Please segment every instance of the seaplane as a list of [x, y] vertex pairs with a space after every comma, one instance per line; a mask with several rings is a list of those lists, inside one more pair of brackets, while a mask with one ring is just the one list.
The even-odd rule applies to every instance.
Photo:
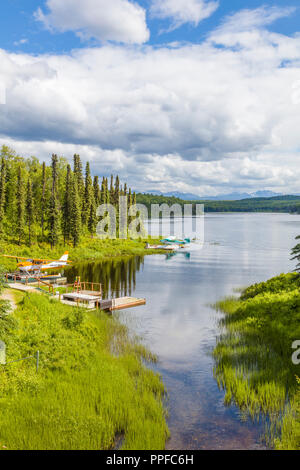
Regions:
[[35, 258], [30, 259], [22, 257], [17, 256], [5, 255], [1, 255], [7, 258], [16, 259], [18, 268], [20, 272], [25, 274], [36, 273], [34, 274], [49, 270], [60, 269], [68, 265], [72, 261], [68, 261], [69, 253], [65, 252], [63, 256], [58, 260], [41, 259]]
[[184, 246], [191, 243], [191, 239], [189, 238], [180, 239], [175, 237], [176, 236], [171, 236], [160, 241], [164, 244], [167, 245], [173, 245]]

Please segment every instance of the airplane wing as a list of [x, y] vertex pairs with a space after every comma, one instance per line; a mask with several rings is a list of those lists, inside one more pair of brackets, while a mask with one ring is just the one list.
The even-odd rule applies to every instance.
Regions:
[[[33, 265], [36, 262], [48, 263], [51, 262], [57, 262], [61, 261], [57, 259], [56, 260], [50, 259], [42, 259], [26, 257], [7, 255], [0, 255], [7, 258], [9, 258], [19, 260], [26, 260], [30, 259], [33, 261]], [[72, 263], [71, 261], [67, 261], [67, 263]]]

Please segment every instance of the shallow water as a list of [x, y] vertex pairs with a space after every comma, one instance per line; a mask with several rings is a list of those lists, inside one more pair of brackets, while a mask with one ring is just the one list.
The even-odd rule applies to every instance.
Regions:
[[[161, 373], [169, 395], [169, 422], [171, 438], [167, 445], [168, 449], [264, 449], [260, 437], [263, 430], [262, 425], [243, 419], [235, 406], [225, 407], [223, 403], [224, 392], [219, 390], [213, 375], [214, 362], [211, 355], [220, 331], [218, 325], [219, 315], [210, 305], [225, 296], [232, 295], [234, 289], [265, 280], [275, 275], [292, 270], [296, 262], [290, 262], [290, 250], [295, 244], [295, 238], [300, 232], [300, 216], [285, 214], [207, 214], [205, 218], [205, 242], [203, 247], [192, 243], [189, 256], [179, 253], [174, 256], [160, 255], [117, 261], [117, 260], [74, 267], [68, 273], [69, 280], [80, 274], [85, 281], [102, 282], [107, 295], [131, 295], [147, 298], [147, 305], [121, 313], [121, 318], [142, 335], [144, 341], [160, 359], [156, 369]], [[179, 227], [180, 221], [175, 221], [175, 234], [177, 222]]]

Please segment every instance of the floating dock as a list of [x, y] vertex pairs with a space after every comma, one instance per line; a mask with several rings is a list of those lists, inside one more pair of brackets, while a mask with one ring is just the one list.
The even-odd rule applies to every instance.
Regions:
[[[29, 282], [28, 276], [25, 280], [21, 278], [17, 279], [15, 272], [12, 279], [16, 282], [9, 282], [10, 276], [6, 277], [9, 288], [25, 292], [30, 292], [41, 293], [46, 291], [41, 289], [42, 288], [47, 289], [50, 294], [59, 301], [70, 306], [81, 306], [88, 309], [98, 309], [111, 312], [141, 306], [146, 304], [146, 299], [131, 297], [123, 297], [111, 299], [102, 299], [102, 286], [98, 283], [93, 283], [81, 282], [79, 277], [77, 278], [74, 284], [66, 284], [63, 286], [66, 290], [71, 287], [72, 291], [63, 293], [59, 291], [55, 293], [55, 289], [61, 287], [40, 278], [32, 278], [33, 282]], [[56, 283], [58, 279], [64, 279], [62, 278], [56, 278]]]
[[80, 304], [87, 307], [88, 308], [96, 308], [96, 304], [101, 301], [101, 296], [91, 295], [86, 293], [80, 292], [74, 292], [70, 293], [66, 293], [61, 295], [61, 299], [62, 301], [66, 301], [74, 303], [78, 305]]
[[33, 276], [19, 273], [8, 273], [5, 275], [7, 283], [8, 281], [12, 281], [16, 283], [16, 282], [24, 284], [34, 284], [39, 282], [40, 280], [41, 282], [45, 281], [48, 283], [62, 284], [66, 284], [67, 280], [67, 278], [60, 275], [51, 275]]
[[131, 297], [124, 297], [120, 298], [112, 299], [112, 305], [110, 309], [111, 311], [120, 310], [141, 306], [146, 304], [146, 299], [137, 298]]
[[83, 306], [89, 309], [98, 309], [111, 312], [114, 311], [126, 309], [144, 305], [146, 304], [146, 299], [142, 299], [131, 297], [123, 297], [114, 299], [106, 300], [101, 298], [94, 295], [90, 295], [85, 293], [74, 293], [70, 293], [62, 294], [61, 302], [70, 305], [74, 305], [74, 304]]

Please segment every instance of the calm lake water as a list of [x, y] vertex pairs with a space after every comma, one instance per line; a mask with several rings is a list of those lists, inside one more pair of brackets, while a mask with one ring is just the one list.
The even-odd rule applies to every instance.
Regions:
[[225, 296], [233, 295], [234, 289], [265, 280], [275, 275], [292, 270], [296, 263], [290, 261], [290, 250], [295, 244], [295, 237], [300, 234], [300, 216], [285, 214], [206, 214], [205, 219], [205, 242], [203, 247], [193, 243], [185, 256], [182, 252], [173, 256], [159, 255], [120, 261], [116, 260], [73, 267], [68, 273], [69, 280], [73, 281], [76, 274], [80, 274], [86, 281], [102, 282], [107, 295], [117, 296], [124, 294], [147, 298], [147, 306], [120, 312], [121, 319], [142, 336], [143, 340], [158, 357], [159, 362], [155, 369], [161, 373], [168, 392], [169, 422], [171, 438], [167, 445], [167, 449], [264, 449], [260, 437], [263, 430], [262, 425], [243, 419], [235, 406], [224, 407], [224, 392], [219, 389], [213, 377], [214, 362], [211, 354], [220, 333], [218, 322], [221, 316], [210, 305]]

